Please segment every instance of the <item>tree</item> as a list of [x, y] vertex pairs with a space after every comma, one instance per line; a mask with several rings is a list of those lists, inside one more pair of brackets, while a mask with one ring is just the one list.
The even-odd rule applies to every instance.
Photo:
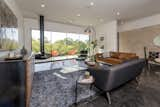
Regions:
[[36, 53], [40, 52], [40, 41], [38, 40], [34, 40], [33, 38], [32, 43], [32, 51]]
[[[55, 41], [57, 42], [52, 43], [48, 41], [49, 42], [45, 42], [45, 52], [47, 53], [51, 53], [53, 51], [58, 51], [59, 55], [67, 55], [69, 51], [73, 51], [72, 50], [77, 52], [78, 53], [83, 50], [87, 50], [88, 48], [88, 43], [90, 42], [85, 42], [78, 40], [74, 40], [71, 38], [64, 38], [66, 39]], [[35, 52], [39, 52], [40, 48], [40, 42], [37, 40], [32, 40], [32, 50]]]

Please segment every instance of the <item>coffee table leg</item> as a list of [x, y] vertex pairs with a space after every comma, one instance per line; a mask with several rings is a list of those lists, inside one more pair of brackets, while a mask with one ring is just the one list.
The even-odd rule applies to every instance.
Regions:
[[77, 107], [77, 93], [78, 95], [77, 88], [77, 80], [76, 80], [75, 93], [75, 104]]
[[91, 91], [92, 93], [93, 84], [94, 83], [90, 84], [89, 91], [90, 98], [89, 102], [92, 102], [93, 98], [92, 100], [92, 95]]

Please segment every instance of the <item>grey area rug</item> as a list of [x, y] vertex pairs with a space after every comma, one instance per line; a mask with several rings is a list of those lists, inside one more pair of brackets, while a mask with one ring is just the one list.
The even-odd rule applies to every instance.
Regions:
[[[33, 87], [31, 103], [31, 107], [69, 107], [71, 104], [71, 107], [76, 107], [73, 104], [75, 100], [75, 87], [76, 79], [81, 75], [85, 72], [84, 71], [74, 72], [66, 74], [60, 73], [60, 70], [52, 70], [54, 71], [37, 72], [34, 76]], [[77, 106], [80, 107], [160, 107], [160, 74], [159, 72], [152, 74], [142, 74], [140, 77], [139, 84], [138, 84], [133, 81], [132, 81], [121, 87], [117, 89], [111, 93], [112, 105], [109, 105], [104, 97], [100, 96], [95, 97], [91, 103], [81, 103]], [[87, 98], [91, 95], [95, 95], [96, 91], [90, 91], [88, 86], [79, 86], [78, 89], [78, 100], [81, 100]]]
[[[84, 74], [85, 71], [78, 71], [70, 73], [60, 73], [61, 69], [57, 70], [55, 70], [39, 72], [36, 72], [34, 75], [33, 85], [31, 102], [30, 106], [33, 107], [67, 107], [75, 103], [75, 91], [76, 81], [80, 76]], [[89, 97], [90, 96], [95, 94], [95, 91], [89, 89], [89, 86], [85, 85], [78, 85], [78, 98], [77, 100], [79, 101]]]

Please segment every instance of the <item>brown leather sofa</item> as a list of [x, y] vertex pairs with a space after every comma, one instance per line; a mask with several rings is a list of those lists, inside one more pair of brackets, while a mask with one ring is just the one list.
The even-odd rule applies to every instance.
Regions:
[[98, 54], [100, 53], [96, 54], [96, 61], [98, 62], [102, 62], [113, 65], [121, 64], [122, 63], [133, 59], [137, 59], [140, 57], [136, 56], [136, 54], [135, 53], [131, 53], [121, 52], [110, 52], [110, 56], [105, 58], [104, 56], [103, 58], [103, 54]]

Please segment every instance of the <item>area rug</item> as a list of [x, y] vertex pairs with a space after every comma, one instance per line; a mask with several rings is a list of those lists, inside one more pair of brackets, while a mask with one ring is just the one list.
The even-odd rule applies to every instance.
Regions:
[[[80, 72], [63, 73], [59, 72], [62, 70], [60, 69], [56, 69], [58, 70], [53, 70], [40, 72], [36, 72], [34, 75], [33, 85], [31, 102], [30, 105], [30, 107], [68, 107], [74, 103], [75, 103], [75, 92], [76, 80], [78, 80], [80, 76], [84, 74], [85, 71], [81, 70], [78, 71]], [[90, 86], [86, 85], [78, 85], [78, 97], [77, 101], [81, 101], [91, 96], [95, 95], [96, 92], [94, 90], [90, 90]]]

